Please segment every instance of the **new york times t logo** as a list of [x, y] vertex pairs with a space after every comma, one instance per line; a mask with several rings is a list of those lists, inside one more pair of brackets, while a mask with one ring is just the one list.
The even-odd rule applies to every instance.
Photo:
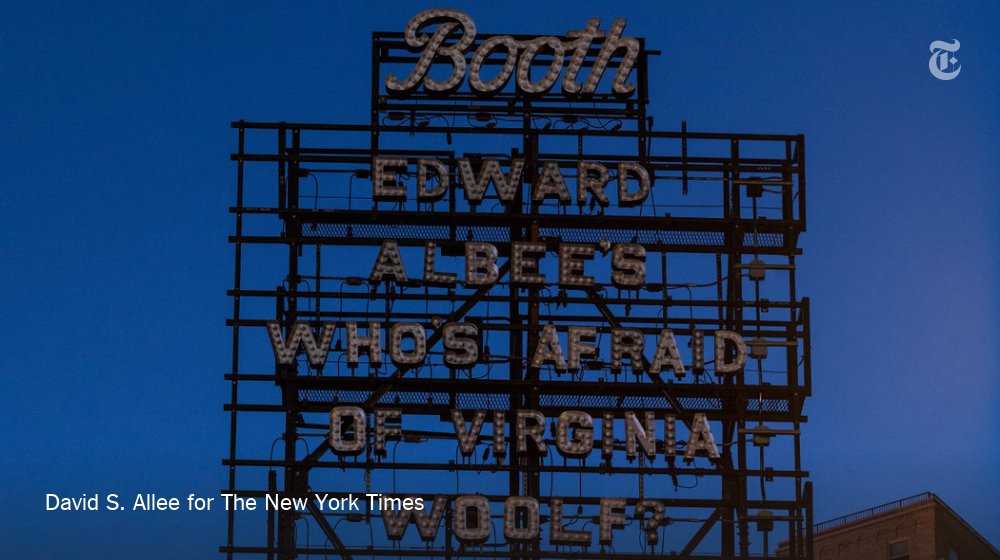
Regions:
[[960, 47], [960, 43], [956, 38], [951, 43], [938, 40], [933, 41], [930, 45], [930, 50], [932, 54], [929, 60], [929, 70], [934, 77], [940, 80], [951, 80], [957, 77], [961, 71], [961, 66], [953, 55]]

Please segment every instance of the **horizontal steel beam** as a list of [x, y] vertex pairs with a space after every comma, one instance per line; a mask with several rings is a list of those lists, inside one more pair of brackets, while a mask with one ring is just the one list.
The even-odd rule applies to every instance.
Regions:
[[[758, 469], [725, 469], [694, 467], [656, 467], [648, 465], [631, 467], [611, 466], [583, 466], [532, 464], [523, 465], [497, 464], [454, 464], [381, 461], [368, 462], [349, 458], [344, 460], [316, 461], [310, 468], [360, 469], [365, 470], [405, 470], [463, 472], [506, 472], [510, 471], [536, 473], [556, 473], [626, 475], [709, 476], [767, 477], [782, 478], [804, 478], [809, 476], [809, 471], [800, 470]], [[259, 459], [239, 459], [235, 460], [223, 459], [221, 463], [225, 466], [261, 467], [276, 468], [294, 468], [298, 463], [294, 461]]]
[[[802, 134], [774, 134], [668, 131], [655, 130], [647, 132], [646, 137], [653, 139], [659, 138], [672, 139], [731, 140], [782, 142], [794, 142], [802, 140]], [[368, 124], [346, 124], [258, 121], [239, 121], [231, 121], [231, 127], [235, 129], [250, 129], [285, 130], [289, 131], [298, 130], [356, 131], [363, 132], [370, 132], [373, 128]], [[555, 135], [577, 136], [588, 131], [562, 130], [556, 130], [550, 129], [544, 133]], [[629, 132], [618, 136], [634, 138], [635, 132]], [[596, 131], [589, 131], [596, 134], [606, 135], [606, 132]], [[476, 133], [483, 133], [484, 129], [476, 129]]]
[[[348, 552], [356, 556], [444, 558], [456, 559], [467, 558], [517, 558], [579, 560], [647, 560], [654, 558], [665, 560], [733, 560], [734, 556], [707, 555], [699, 554], [687, 556], [681, 556], [672, 552], [638, 552], [628, 553], [607, 551], [598, 546], [591, 546], [592, 551], [574, 547], [566, 546], [559, 549], [545, 549], [529, 552], [491, 547], [471, 547], [446, 551], [424, 548], [393, 548], [347, 547]], [[259, 555], [276, 552], [274, 548], [246, 546], [223, 546], [218, 549], [223, 553]], [[294, 548], [294, 554], [325, 556], [335, 552], [332, 548], [298, 546]], [[739, 556], [740, 560], [781, 560], [785, 558], [770, 554], [765, 556], [757, 555]]]

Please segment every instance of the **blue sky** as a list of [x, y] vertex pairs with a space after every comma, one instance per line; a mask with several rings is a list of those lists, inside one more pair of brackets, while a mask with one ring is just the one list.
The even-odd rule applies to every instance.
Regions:
[[[279, 3], [62, 3], [40, 7], [7, 2], [0, 27], [0, 123], [3, 131], [0, 254], [3, 270], [0, 424], [3, 430], [3, 556], [101, 558], [110, 545], [122, 547], [120, 557], [212, 556], [225, 537], [220, 515], [44, 513], [43, 493], [214, 493], [224, 486], [228, 422], [221, 405], [228, 397], [229, 332], [223, 323], [232, 306], [224, 294], [232, 279], [231, 206], [234, 202], [236, 134], [228, 125], [234, 119], [363, 123], [368, 111], [370, 31], [401, 30], [411, 15], [433, 5], [419, 2], [319, 3], [291, 6]], [[691, 130], [806, 134], [810, 226], [801, 241], [800, 292], [812, 297], [814, 396], [808, 403], [803, 459], [816, 485], [816, 519], [821, 520], [927, 490], [937, 493], [994, 543], [1000, 543], [1000, 431], [997, 281], [1000, 243], [1000, 37], [1000, 5], [992, 2], [884, 3], [874, 6], [808, 3], [528, 2], [450, 3], [472, 15], [482, 32], [555, 34], [582, 27], [588, 17], [629, 18], [627, 33], [664, 52], [651, 64], [651, 109], [659, 129], [674, 128], [684, 119]], [[953, 81], [936, 81], [927, 70], [930, 41], [960, 39], [962, 74]]]

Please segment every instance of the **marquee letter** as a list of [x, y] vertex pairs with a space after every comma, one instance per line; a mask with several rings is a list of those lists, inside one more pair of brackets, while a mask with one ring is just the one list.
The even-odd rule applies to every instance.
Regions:
[[653, 359], [649, 367], [649, 373], [660, 373], [664, 366], [673, 370], [676, 377], [681, 378], [685, 376], [685, 368], [680, 357], [680, 353], [671, 329], [663, 329], [659, 338]]
[[359, 358], [359, 348], [364, 346], [369, 348], [369, 362], [373, 364], [380, 364], [382, 360], [381, 353], [381, 332], [380, 323], [372, 321], [369, 325], [369, 336], [359, 336], [356, 322], [346, 322], [347, 342], [347, 361], [349, 366], [354, 366], [358, 364]]
[[476, 324], [452, 322], [444, 325], [443, 329], [444, 361], [447, 366], [454, 368], [458, 368], [470, 366], [476, 363], [479, 357], [479, 350], [477, 340], [479, 330]]
[[630, 460], [634, 458], [636, 454], [636, 441], [638, 441], [644, 452], [647, 457], [652, 460], [656, 455], [655, 420], [655, 416], [653, 412], [647, 410], [644, 414], [645, 420], [645, 425], [641, 424], [635, 413], [631, 411], [625, 411], [625, 417], [626, 437], [625, 441], [627, 458]]
[[[361, 408], [354, 406], [337, 406], [330, 411], [330, 422], [329, 445], [336, 452], [340, 454], [357, 454], [364, 450], [366, 442], [366, 415]], [[353, 428], [353, 437], [349, 440], [344, 439], [347, 430]]]
[[[518, 63], [517, 85], [523, 91], [530, 94], [538, 94], [548, 92], [557, 81], [561, 72], [565, 55], [562, 42], [555, 37], [540, 37], [520, 43], [523, 48]], [[536, 55], [543, 46], [547, 46], [552, 52], [552, 59], [545, 75], [537, 82], [531, 82], [531, 65]]]
[[642, 287], [646, 281], [646, 268], [645, 264], [646, 252], [645, 248], [639, 244], [616, 244], [612, 250], [612, 283], [617, 287], [625, 289]]
[[561, 346], [558, 337], [555, 325], [551, 324], [547, 324], [543, 326], [543, 331], [539, 339], [531, 363], [531, 367], [537, 368], [546, 363], [553, 363], [556, 370], [561, 371], [565, 371], [567, 366]]
[[[543, 437], [545, 429], [545, 418], [539, 411], [522, 409], [517, 411], [516, 416], [516, 424], [517, 452], [522, 453], [527, 452], [527, 446], [526, 441], [529, 436], [532, 439], [540, 455], [545, 455], [547, 452], [547, 448], [544, 442]], [[532, 421], [530, 427], [528, 423], [529, 418]]]
[[[715, 374], [736, 373], [743, 367], [747, 359], [747, 354], [746, 345], [743, 338], [737, 333], [730, 331], [721, 330], [715, 332]], [[726, 362], [726, 340], [728, 340], [736, 346], [737, 354], [735, 362], [729, 363]]]
[[[417, 323], [397, 323], [392, 326], [390, 330], [390, 338], [391, 342], [390, 355], [392, 361], [397, 367], [419, 364], [423, 361], [426, 355], [426, 336], [423, 326]], [[408, 352], [403, 350], [402, 345], [404, 336], [412, 337], [414, 342], [414, 349]]]
[[550, 196], [554, 196], [559, 199], [560, 204], [567, 204], [571, 202], [571, 198], [560, 170], [558, 163], [551, 161], [545, 161], [543, 165], [542, 173], [539, 176], [533, 188], [533, 200], [537, 202], [541, 201]]
[[707, 453], [708, 457], [712, 459], [718, 459], [720, 456], [713, 437], [706, 415], [703, 413], [695, 413], [691, 427], [691, 431], [684, 454], [684, 461], [691, 462], [697, 453], [702, 452]]
[[369, 278], [370, 282], [376, 283], [380, 282], [387, 276], [391, 276], [397, 284], [407, 282], [408, 278], [402, 260], [397, 242], [393, 240], [385, 240], [382, 244]]
[[540, 273], [539, 259], [546, 253], [546, 242], [513, 241], [510, 245], [511, 256], [510, 281], [515, 284], [545, 284], [545, 276]]
[[[404, 31], [404, 40], [408, 46], [415, 49], [424, 47], [418, 62], [407, 78], [403, 82], [399, 82], [394, 74], [388, 75], [385, 82], [387, 90], [398, 92], [412, 91], [422, 81], [427, 91], [448, 91], [458, 87], [466, 71], [464, 52], [474, 41], [476, 34], [475, 24], [464, 12], [452, 9], [432, 9], [418, 13], [408, 23]], [[433, 80], [427, 73], [434, 60], [439, 56], [450, 58], [453, 69], [448, 79], [442, 82]], [[442, 47], [443, 43], [456, 28], [462, 31], [461, 37], [454, 45]], [[426, 33], [417, 34], [426, 24], [440, 23], [432, 36], [428, 37]]]
[[305, 347], [309, 362], [313, 367], [321, 367], [325, 364], [335, 329], [335, 323], [329, 322], [323, 324], [321, 340], [317, 343], [312, 331], [308, 324], [303, 322], [295, 322], [291, 328], [291, 335], [287, 345], [283, 339], [280, 323], [273, 321], [268, 321], [266, 325], [274, 354], [278, 363], [286, 365], [292, 364], [297, 356], [300, 345]]
[[630, 361], [630, 365], [633, 371], [642, 371], [644, 367], [644, 359], [643, 355], [644, 343], [644, 338], [641, 331], [634, 329], [613, 328], [612, 331], [612, 339], [611, 360], [610, 369], [613, 371], [622, 371], [623, 358], [627, 357]]
[[467, 544], [478, 544], [488, 540], [491, 527], [489, 501], [485, 496], [477, 495], [464, 495], [456, 498], [454, 504], [455, 511], [454, 518], [454, 533], [459, 540]]
[[[539, 504], [536, 498], [528, 496], [510, 496], [504, 501], [504, 536], [508, 541], [517, 542], [524, 542], [536, 540], [539, 535]], [[518, 524], [518, 510], [524, 511], [525, 525], [521, 528]]]
[[585, 244], [567, 244], [559, 244], [559, 284], [565, 286], [593, 286], [595, 277], [584, 274], [584, 261], [593, 259], [596, 251], [593, 245]]
[[[645, 531], [648, 544], [652, 546], [658, 543], [658, 528], [662, 523], [664, 518], [665, 506], [659, 500], [643, 499], [637, 502], [635, 507], [634, 514], [635, 518], [641, 525], [645, 525]], [[643, 524], [643, 519], [644, 515], [647, 510], [651, 510], [651, 515]]]
[[488, 185], [492, 180], [501, 202], [508, 203], [514, 200], [517, 188], [520, 183], [524, 162], [524, 158], [514, 158], [511, 162], [507, 177], [503, 174], [498, 160], [492, 158], [484, 160], [477, 176], [473, 171], [471, 162], [469, 158], [460, 158], [459, 163], [459, 168], [462, 179], [466, 199], [473, 205], [479, 204], [482, 200]]
[[[603, 164], [596, 163], [579, 162], [578, 167], [577, 200], [578, 205], [584, 205], [587, 200], [587, 192], [591, 193], [595, 201], [602, 207], [607, 207], [610, 202], [604, 190], [610, 179], [607, 169]], [[596, 173], [596, 177], [591, 175]]]
[[[512, 75], [517, 62], [518, 42], [508, 35], [498, 35], [485, 40], [477, 49], [470, 63], [469, 74], [469, 82], [470, 88], [481, 93], [493, 93], [503, 89]], [[481, 70], [483, 64], [491, 52], [501, 46], [508, 50], [503, 67], [495, 78], [486, 83], [481, 80]]]
[[506, 444], [504, 436], [505, 424], [505, 412], [501, 411], [493, 411], [493, 456], [498, 459], [498, 464], [506, 455]]
[[588, 531], [574, 530], [566, 530], [563, 521], [563, 499], [554, 497], [549, 499], [550, 519], [550, 527], [549, 531], [550, 539], [550, 544], [557, 545], [576, 545], [589, 546], [591, 542], [591, 533]]
[[409, 511], [412, 516], [423, 541], [428, 542], [433, 542], [436, 538], [437, 533], [439, 529], [441, 520], [446, 508], [448, 500], [445, 496], [437, 495], [434, 499], [433, 504], [429, 512], [423, 513], [415, 509]]
[[[401, 428], [398, 423], [401, 419], [401, 410], [397, 409], [379, 409], [375, 411], [374, 442], [374, 450], [377, 455], [386, 456], [386, 440], [390, 437], [397, 440], [401, 437]], [[387, 422], [391, 419], [396, 421], [392, 423]]]
[[435, 270], [436, 254], [436, 243], [432, 241], [425, 242], [423, 282], [428, 284], [447, 285], [453, 285], [457, 283], [457, 275], [453, 273], [438, 272]]
[[599, 528], [599, 542], [602, 544], [612, 544], [612, 530], [615, 528], [623, 528], [625, 524], [624, 510], [626, 506], [626, 501], [622, 498], [600, 498]]
[[373, 191], [372, 196], [375, 201], [392, 201], [405, 200], [407, 195], [406, 187], [397, 184], [397, 173], [391, 169], [406, 169], [406, 159], [376, 157], [373, 162], [372, 183], [372, 187]]
[[639, 53], [639, 43], [637, 39], [630, 37], [621, 37], [626, 23], [626, 19], [616, 19], [613, 24], [592, 67], [591, 71], [583, 87], [583, 93], [594, 93], [607, 66], [615, 51], [624, 48], [625, 51], [613, 81], [613, 91], [617, 94], [630, 94], [634, 89], [634, 84], [625, 84]]
[[[618, 182], [619, 206], [624, 207], [634, 207], [642, 204], [649, 194], [651, 186], [649, 174], [645, 168], [639, 164], [634, 162], [622, 162], [618, 164], [618, 172], [617, 176]], [[628, 175], [631, 173], [637, 177], [639, 184], [639, 189], [633, 193], [628, 192]]]
[[[439, 200], [443, 198], [447, 192], [449, 185], [449, 173], [447, 168], [440, 160], [429, 158], [421, 158], [417, 160], [417, 195], [418, 201], [430, 202]], [[433, 189], [427, 190], [428, 175], [428, 171], [432, 171], [439, 178], [439, 185]]]
[[[556, 441], [557, 449], [562, 455], [570, 457], [585, 457], [593, 450], [593, 418], [585, 412], [579, 411], [565, 411], [559, 415], [556, 430]], [[570, 428], [573, 428], [573, 438], [569, 436]]]
[[600, 19], [593, 18], [588, 20], [587, 26], [582, 30], [573, 30], [568, 32], [567, 36], [576, 38], [568, 47], [573, 49], [573, 54], [562, 81], [562, 89], [564, 93], [573, 94], [578, 93], [581, 89], [581, 85], [575, 81], [587, 53], [594, 39], [604, 36], [604, 32], [598, 30]]
[[486, 243], [465, 242], [466, 279], [465, 283], [470, 286], [489, 285], [495, 283], [500, 275], [496, 262], [499, 253], [494, 245]]
[[592, 326], [570, 326], [568, 329], [568, 369], [575, 371], [579, 370], [581, 366], [581, 357], [585, 356], [590, 357], [596, 356], [597, 350], [593, 344], [589, 344], [596, 340], [596, 328]]
[[463, 412], [458, 409], [452, 409], [451, 414], [452, 421], [462, 454], [469, 457], [474, 451], [486, 417], [486, 412], [481, 410], [475, 411], [470, 428], [466, 428], [464, 416]]

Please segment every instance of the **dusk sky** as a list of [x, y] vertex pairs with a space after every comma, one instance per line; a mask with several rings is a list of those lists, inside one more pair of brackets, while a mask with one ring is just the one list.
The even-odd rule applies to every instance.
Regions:
[[[650, 63], [650, 109], [659, 130], [676, 129], [684, 119], [692, 131], [805, 134], [809, 222], [800, 244], [798, 292], [812, 299], [813, 396], [805, 406], [803, 462], [814, 483], [816, 522], [925, 491], [935, 492], [995, 545], [1000, 545], [1000, 375], [998, 276], [1000, 234], [1000, 4], [993, 2], [790, 3], [666, 2], [374, 2], [286, 3], [271, 2], [67, 3], [5, 3], [0, 24], [0, 169], [3, 275], [0, 412], [2, 489], [0, 556], [7, 558], [215, 558], [225, 539], [225, 514], [45, 512], [44, 495], [154, 492], [166, 495], [217, 494], [226, 484], [228, 368], [233, 252], [226, 238], [233, 232], [236, 174], [234, 120], [357, 123], [368, 122], [371, 31], [401, 31], [411, 16], [429, 7], [454, 7], [470, 13], [483, 33], [561, 34], [585, 26], [587, 18], [628, 18], [626, 33], [663, 52]], [[960, 40], [961, 75], [951, 81], [936, 80], [928, 70], [930, 42]]]

